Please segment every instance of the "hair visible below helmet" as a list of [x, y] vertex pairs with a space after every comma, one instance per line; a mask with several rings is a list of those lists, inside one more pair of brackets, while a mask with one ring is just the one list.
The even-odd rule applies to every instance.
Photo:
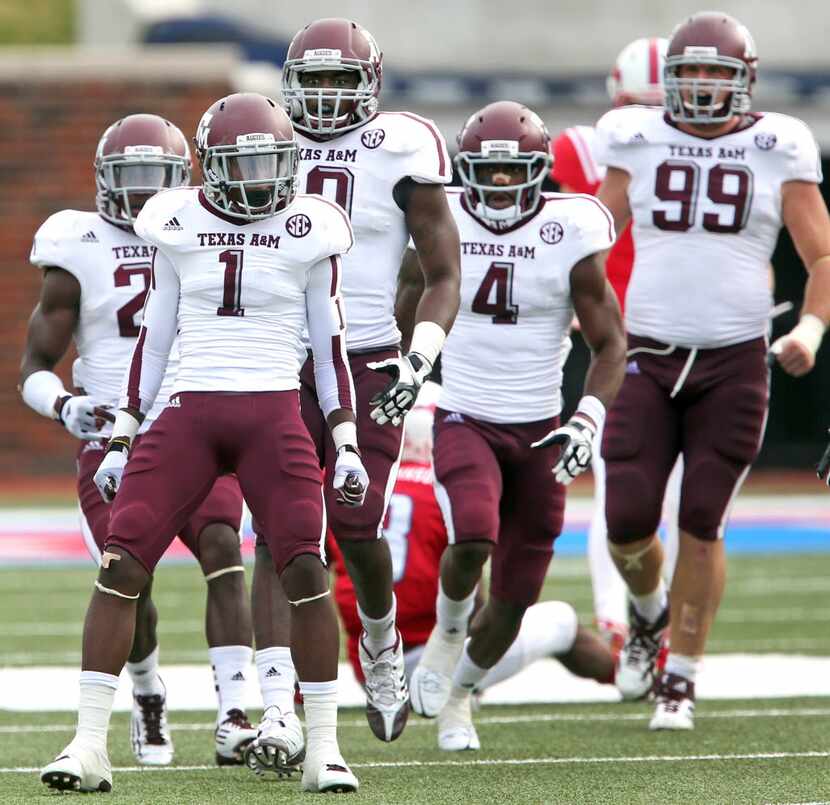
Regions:
[[[551, 167], [550, 136], [544, 123], [536, 113], [521, 104], [510, 101], [499, 101], [488, 105], [469, 118], [457, 138], [459, 152], [454, 159], [464, 188], [466, 201], [477, 217], [498, 227], [508, 227], [536, 212], [541, 194], [541, 186]], [[486, 184], [477, 178], [481, 166], [495, 164], [523, 165], [526, 170], [525, 181], [518, 185], [503, 186]], [[513, 193], [515, 202], [502, 210], [487, 206], [487, 196], [494, 193]]]
[[187, 141], [180, 129], [160, 116], [149, 114], [135, 114], [120, 119], [107, 128], [99, 141], [94, 162], [96, 186], [96, 206], [100, 215], [108, 221], [119, 226], [132, 226], [136, 216], [146, 200], [160, 190], [187, 184], [190, 180], [191, 158]]
[[422, 386], [415, 403], [405, 420], [402, 454], [401, 462], [429, 465], [432, 461], [434, 415], [441, 389], [440, 385], [429, 380]]
[[666, 38], [640, 38], [625, 46], [618, 56], [606, 83], [609, 96], [615, 107], [630, 104], [655, 105], [663, 105], [664, 97], [662, 81], [668, 42]]
[[255, 93], [238, 93], [218, 100], [205, 112], [198, 126], [195, 141], [204, 179], [204, 196], [211, 205], [225, 215], [250, 221], [272, 216], [289, 206], [297, 194], [299, 155], [291, 122], [285, 112], [274, 100]]
[[[734, 116], [747, 112], [750, 108], [752, 87], [755, 81], [758, 60], [754, 42], [747, 28], [730, 16], [719, 12], [702, 12], [694, 15], [676, 27], [670, 39], [664, 72], [665, 104], [670, 117], [677, 122], [705, 124], [726, 122]], [[716, 65], [733, 71], [731, 77], [722, 79], [701, 79], [680, 76], [681, 67], [696, 65]], [[729, 93], [724, 101], [718, 98], [725, 92]]]
[[[382, 54], [371, 34], [353, 21], [339, 18], [325, 18], [311, 23], [296, 34], [289, 47], [282, 75], [282, 91], [290, 117], [298, 130], [318, 136], [333, 136], [358, 127], [374, 115], [377, 110], [382, 76]], [[303, 88], [300, 77], [306, 72], [348, 71], [357, 73], [359, 83], [355, 89], [336, 88]], [[309, 106], [311, 100], [316, 106], [314, 114]]]

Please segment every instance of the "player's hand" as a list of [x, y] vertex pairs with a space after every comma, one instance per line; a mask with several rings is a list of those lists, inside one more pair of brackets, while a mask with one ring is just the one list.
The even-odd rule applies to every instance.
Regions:
[[817, 477], [829, 486], [830, 486], [830, 443], [828, 443], [816, 467]]
[[407, 412], [413, 407], [419, 390], [433, 368], [424, 357], [417, 353], [412, 352], [404, 356], [366, 364], [372, 370], [390, 375], [392, 380], [386, 388], [372, 397], [369, 403], [372, 407], [371, 418], [380, 425], [390, 422], [395, 426], [399, 426]]
[[561, 445], [561, 453], [558, 463], [552, 468], [557, 482], [567, 485], [590, 466], [593, 449], [593, 442], [596, 432], [595, 426], [585, 418], [574, 416], [566, 424], [552, 431], [542, 439], [531, 444], [532, 448], [544, 448], [556, 445]]
[[769, 352], [779, 364], [784, 371], [793, 376], [800, 377], [812, 370], [815, 364], [815, 355], [809, 348], [796, 337], [788, 334], [776, 340], [772, 345]]
[[118, 490], [128, 458], [128, 452], [121, 444], [115, 447], [111, 445], [94, 475], [93, 480], [104, 500], [109, 503], [113, 501]]
[[64, 397], [59, 413], [59, 420], [72, 435], [82, 440], [92, 440], [100, 438], [100, 430], [106, 421], [114, 423], [115, 417], [106, 406], [97, 405], [90, 396], [82, 395]]
[[369, 485], [369, 478], [359, 454], [349, 447], [342, 447], [338, 452], [334, 471], [333, 486], [337, 493], [337, 503], [351, 507], [358, 507], [363, 505]]

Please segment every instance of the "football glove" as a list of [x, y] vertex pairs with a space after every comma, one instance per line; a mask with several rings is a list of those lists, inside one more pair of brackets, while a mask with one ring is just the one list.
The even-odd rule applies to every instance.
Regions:
[[103, 406], [96, 405], [91, 396], [66, 396], [55, 407], [59, 407], [58, 420], [74, 437], [85, 440], [93, 440], [101, 437], [99, 432], [105, 421], [114, 422], [114, 416]]
[[530, 445], [536, 449], [545, 448], [555, 445], [561, 445], [561, 453], [558, 461], [552, 470], [558, 483], [567, 485], [590, 466], [596, 429], [592, 423], [582, 417], [574, 416], [564, 425], [552, 431], [542, 439]]
[[816, 467], [816, 470], [818, 478], [826, 483], [830, 487], [830, 443], [828, 443]]
[[413, 407], [419, 390], [432, 370], [431, 364], [419, 353], [411, 352], [404, 356], [366, 364], [368, 368], [391, 376], [392, 381], [384, 390], [374, 395], [369, 402], [372, 407], [371, 418], [380, 425], [390, 422], [395, 426], [399, 426], [408, 411]]
[[363, 505], [369, 485], [369, 478], [358, 452], [352, 446], [345, 446], [338, 449], [333, 481], [333, 487], [337, 492], [337, 503], [351, 507], [358, 507]]
[[120, 439], [111, 441], [102, 461], [92, 478], [105, 502], [112, 502], [119, 488], [125, 467], [128, 459], [129, 445], [125, 440]]

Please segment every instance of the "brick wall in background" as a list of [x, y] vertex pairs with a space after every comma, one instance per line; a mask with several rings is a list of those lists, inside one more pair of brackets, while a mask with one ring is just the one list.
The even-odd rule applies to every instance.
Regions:
[[[227, 80], [217, 76], [203, 82], [189, 74], [184, 80], [172, 69], [166, 78], [155, 71], [149, 77], [134, 66], [135, 77], [120, 76], [115, 80], [103, 81], [89, 77], [49, 80], [38, 74], [30, 80], [0, 78], [0, 479], [57, 475], [73, 472], [77, 442], [59, 427], [39, 416], [22, 403], [17, 391], [18, 367], [28, 318], [38, 298], [42, 273], [27, 262], [32, 238], [38, 226], [52, 213], [65, 208], [94, 209], [94, 180], [92, 162], [99, 136], [111, 122], [130, 113], [145, 112], [160, 114], [177, 124], [190, 139], [202, 113], [215, 100], [231, 91]], [[56, 369], [69, 389], [72, 354]]]

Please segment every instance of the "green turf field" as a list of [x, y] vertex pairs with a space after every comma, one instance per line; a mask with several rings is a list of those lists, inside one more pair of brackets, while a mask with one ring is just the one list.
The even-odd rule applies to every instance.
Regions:
[[[436, 750], [434, 725], [414, 717], [403, 738], [391, 746], [373, 739], [359, 711], [344, 711], [341, 716], [341, 745], [363, 786], [353, 801], [380, 803], [588, 803], [817, 803], [830, 801], [830, 702], [829, 698], [701, 702], [694, 734], [648, 733], [649, 704], [557, 705], [483, 708], [477, 715], [482, 751], [451, 756]], [[732, 557], [725, 600], [712, 639], [713, 652], [779, 652], [830, 655], [827, 600], [830, 554]], [[109, 747], [115, 771], [114, 790], [103, 801], [117, 803], [273, 803], [301, 799], [297, 781], [262, 782], [243, 769], [212, 768], [212, 713], [172, 713], [177, 766], [163, 771], [117, 771], [134, 768], [127, 735], [127, 715], [115, 714]], [[0, 608], [0, 665], [71, 664], [79, 660], [80, 624], [91, 589], [92, 569], [83, 565], [67, 568], [0, 570], [0, 601], [14, 603]], [[70, 713], [0, 713], [0, 803], [22, 803], [51, 797], [32, 770], [50, 759], [71, 738], [74, 720]], [[202, 632], [204, 586], [194, 565], [169, 565], [158, 570], [155, 595], [160, 611], [159, 629], [164, 663], [200, 662], [206, 658]], [[584, 560], [557, 561], [543, 597], [561, 597], [576, 605], [584, 622], [590, 622], [591, 598]]]

